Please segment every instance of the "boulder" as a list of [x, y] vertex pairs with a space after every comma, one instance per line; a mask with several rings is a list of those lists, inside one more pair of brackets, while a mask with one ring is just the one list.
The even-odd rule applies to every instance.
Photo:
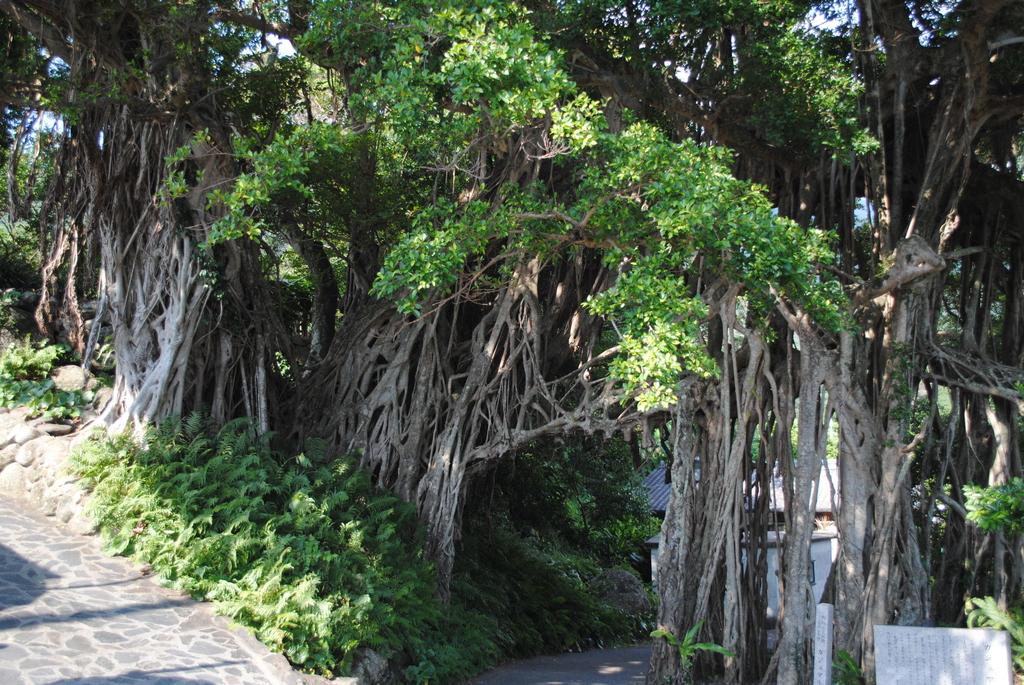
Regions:
[[356, 658], [353, 670], [353, 675], [359, 685], [390, 685], [397, 681], [388, 660], [372, 649], [363, 649]]
[[80, 513], [83, 508], [82, 502], [83, 498], [83, 493], [79, 488], [72, 484], [66, 496], [59, 498], [56, 507], [55, 514], [58, 520], [62, 523], [68, 523], [75, 515]]
[[590, 584], [591, 589], [606, 603], [626, 614], [633, 616], [651, 613], [652, 608], [651, 601], [641, 580], [628, 571], [621, 569], [608, 569], [595, 578]]
[[38, 446], [33, 442], [28, 442], [19, 447], [15, 456], [15, 459], [17, 463], [26, 468], [32, 466], [38, 455]]
[[95, 392], [93, 401], [93, 405], [98, 411], [102, 412], [113, 396], [113, 392], [112, 388], [106, 387], [100, 387]]
[[51, 375], [54, 384], [58, 389], [66, 391], [80, 390], [84, 388], [87, 381], [87, 377], [85, 372], [81, 367], [74, 365], [64, 365], [56, 368]]
[[45, 516], [55, 516], [57, 508], [60, 499], [60, 494], [57, 489], [53, 487], [43, 489], [38, 494], [38, 508]]
[[62, 436], [70, 434], [74, 430], [73, 426], [67, 424], [51, 423], [43, 423], [35, 426], [36, 430], [43, 432], [52, 436]]
[[48, 516], [57, 515], [62, 522], [67, 522], [76, 512], [80, 507], [76, 506], [81, 500], [81, 491], [77, 488], [75, 478], [67, 476], [59, 476], [40, 493], [39, 500], [42, 511]]
[[26, 486], [26, 468], [15, 462], [9, 464], [0, 471], [0, 492], [10, 494], [16, 496], [23, 496]]
[[14, 434], [28, 419], [28, 409], [25, 407], [16, 407], [7, 410], [5, 414], [0, 415], [0, 448], [14, 442]]
[[83, 511], [75, 511], [66, 522], [67, 528], [72, 532], [79, 535], [89, 536], [94, 535], [97, 531], [97, 525], [89, 517], [85, 515]]
[[15, 457], [19, 449], [17, 445], [10, 444], [0, 449], [0, 469], [2, 469], [11, 463], [15, 461]]
[[0, 321], [0, 349], [6, 349], [21, 342], [36, 329], [32, 313], [34, 306], [21, 307], [16, 300], [12, 307], [0, 305]]
[[40, 461], [45, 469], [54, 479], [59, 475], [63, 475], [63, 468], [66, 462], [70, 452], [68, 439], [50, 438], [36, 441], [39, 445], [37, 448]]
[[30, 412], [28, 407], [21, 406], [17, 407], [11, 408], [4, 417], [13, 422], [21, 422], [26, 421]]
[[23, 445], [39, 437], [41, 433], [33, 427], [28, 425], [21, 425], [16, 428], [11, 436], [11, 439], [14, 444]]

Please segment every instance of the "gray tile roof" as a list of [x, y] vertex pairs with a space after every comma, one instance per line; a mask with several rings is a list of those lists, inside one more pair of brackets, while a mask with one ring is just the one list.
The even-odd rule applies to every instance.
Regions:
[[[644, 480], [652, 513], [662, 515], [666, 512], [671, 489], [671, 484], [665, 482], [666, 476], [666, 465], [661, 462]], [[831, 504], [832, 494], [828, 476], [831, 475], [831, 480], [837, 491], [839, 487], [839, 476], [837, 463], [827, 460], [822, 466], [822, 470], [820, 475], [815, 509], [816, 513], [832, 512]], [[785, 509], [785, 501], [783, 485], [781, 476], [774, 476], [772, 480], [772, 485], [770, 495], [770, 507], [772, 511], [780, 512]]]
[[666, 511], [671, 490], [671, 485], [665, 482], [666, 478], [666, 465], [661, 462], [645, 479], [645, 483], [652, 513], [663, 515]]

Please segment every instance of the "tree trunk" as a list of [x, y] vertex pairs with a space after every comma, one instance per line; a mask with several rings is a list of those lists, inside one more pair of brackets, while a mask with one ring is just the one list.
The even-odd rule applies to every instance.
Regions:
[[779, 656], [778, 685], [793, 685], [809, 682], [811, 665], [808, 635], [813, 625], [815, 607], [809, 575], [811, 537], [814, 530], [818, 483], [824, 457], [828, 422], [822, 388], [827, 368], [819, 358], [820, 353], [813, 344], [801, 342], [800, 383], [798, 407], [798, 434], [795, 464], [782, 471], [791, 474], [787, 488], [786, 505], [788, 520], [781, 567], [780, 592], [782, 599], [782, 619], [778, 649]]

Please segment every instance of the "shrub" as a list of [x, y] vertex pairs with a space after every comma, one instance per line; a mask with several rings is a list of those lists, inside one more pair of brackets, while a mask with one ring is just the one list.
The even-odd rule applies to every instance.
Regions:
[[562, 542], [574, 549], [596, 557], [607, 564], [618, 564], [640, 550], [644, 540], [657, 532], [661, 521], [650, 515], [649, 505], [641, 476], [633, 467], [628, 445], [620, 440], [603, 441], [592, 437], [577, 437], [562, 444], [536, 444], [525, 450], [512, 461], [499, 468], [494, 496], [486, 498], [491, 507], [497, 506], [508, 511], [511, 524], [526, 535], [535, 534], [544, 539]]
[[977, 627], [1008, 631], [1011, 641], [1012, 661], [1014, 669], [1018, 675], [1024, 675], [1024, 613], [1019, 608], [1006, 610], [1000, 608], [994, 598], [990, 597], [978, 598], [967, 598], [965, 605], [968, 627], [973, 628]]
[[270, 449], [267, 436], [257, 437], [244, 420], [234, 421], [215, 433], [204, 418], [195, 414], [183, 422], [171, 422], [149, 431], [144, 448], [126, 436], [91, 440], [73, 456], [73, 467], [94, 490], [92, 510], [110, 551], [147, 561], [166, 582], [195, 596], [215, 601], [218, 610], [254, 632], [259, 639], [303, 669], [328, 674], [349, 671], [358, 648], [372, 648], [397, 661], [419, 662], [425, 638], [443, 625], [443, 611], [434, 597], [435, 576], [416, 544], [418, 533], [413, 509], [393, 496], [376, 491], [350, 458], [322, 462], [317, 452], [288, 459]]
[[57, 388], [49, 376], [56, 362], [67, 356], [68, 349], [62, 345], [34, 344], [27, 339], [20, 344], [11, 346], [0, 355], [0, 405], [5, 407], [24, 406], [30, 409], [30, 416], [41, 416], [47, 420], [60, 419], [77, 419], [82, 409], [92, 398], [90, 392], [81, 390], [65, 391]]
[[5, 286], [34, 291], [39, 286], [41, 261], [38, 247], [39, 243], [37, 230], [27, 221], [19, 221], [12, 224], [4, 217], [0, 217], [0, 280]]
[[999, 532], [1011, 536], [1024, 533], [1024, 478], [1014, 477], [1004, 485], [985, 487], [970, 484], [964, 486], [965, 503], [968, 511], [967, 518], [987, 532]]
[[733, 652], [715, 643], [698, 642], [697, 637], [703, 624], [703, 619], [689, 629], [681, 638], [665, 630], [660, 628], [651, 632], [650, 637], [663, 639], [671, 646], [677, 649], [679, 657], [680, 668], [684, 682], [692, 682], [692, 666], [694, 658], [701, 652], [710, 652], [729, 657], [736, 657]]
[[206, 600], [301, 668], [327, 675], [349, 672], [359, 649], [372, 648], [403, 669], [405, 681], [417, 683], [459, 683], [503, 659], [624, 641], [642, 634], [634, 619], [605, 606], [587, 589], [587, 580], [600, 571], [596, 562], [535, 540], [525, 540], [505, 526], [483, 532], [472, 525], [458, 558], [451, 605], [444, 606], [435, 598], [436, 574], [422, 553], [422, 536], [412, 506], [373, 487], [368, 476], [349, 458], [327, 460], [315, 445], [299, 456], [288, 457], [270, 447], [269, 436], [257, 437], [245, 420], [234, 421], [216, 432], [205, 417], [194, 416], [150, 429], [141, 445], [126, 435], [92, 438], [72, 456], [72, 467], [93, 490], [91, 509], [110, 551], [146, 561], [168, 583]]
[[635, 619], [603, 603], [588, 587], [588, 583], [601, 572], [601, 568], [593, 558], [571, 552], [535, 538], [523, 538], [505, 525], [496, 525], [486, 532], [480, 527], [468, 530], [461, 555], [457, 558], [453, 594], [456, 606], [475, 608], [484, 615], [496, 617], [497, 624], [484, 627], [488, 635], [506, 657], [525, 657], [547, 652], [575, 651], [629, 641], [643, 637], [643, 631]]

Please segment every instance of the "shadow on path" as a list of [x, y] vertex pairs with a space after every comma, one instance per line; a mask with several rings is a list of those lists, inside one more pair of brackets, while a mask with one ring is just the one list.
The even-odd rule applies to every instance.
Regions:
[[222, 661], [200, 664], [190, 667], [159, 669], [145, 671], [139, 670], [134, 670], [108, 676], [96, 676], [66, 679], [54, 681], [48, 685], [217, 685], [213, 681], [202, 679], [191, 679], [178, 677], [174, 675], [199, 670], [214, 670], [222, 667], [245, 663], [245, 661]]
[[30, 604], [47, 591], [46, 580], [59, 577], [25, 558], [5, 545], [0, 544], [0, 611], [16, 606]]
[[106, 582], [86, 584], [68, 585], [54, 585], [50, 586], [49, 590], [65, 590], [84, 589], [108, 587], [114, 586], [134, 584], [139, 582], [143, 576], [129, 578]]
[[42, 614], [19, 616], [11, 616], [0, 619], [0, 630], [23, 629], [42, 624], [69, 622], [88, 621], [94, 619], [108, 619], [130, 614], [176, 607], [193, 605], [194, 601], [187, 598], [165, 600], [160, 602], [143, 604], [134, 604], [97, 610], [85, 610], [64, 614]]
[[198, 680], [159, 675], [159, 673], [132, 671], [114, 676], [76, 678], [54, 681], [47, 685], [217, 685], [212, 680]]

